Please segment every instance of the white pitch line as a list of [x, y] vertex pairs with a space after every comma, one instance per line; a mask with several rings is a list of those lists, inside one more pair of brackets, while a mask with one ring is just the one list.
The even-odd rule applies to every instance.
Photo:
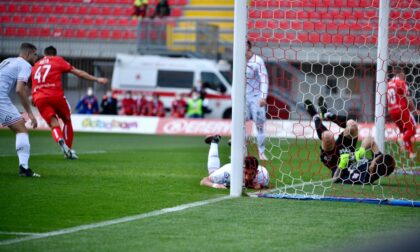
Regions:
[[233, 198], [234, 197], [228, 196], [223, 196], [223, 197], [202, 201], [195, 202], [177, 206], [169, 208], [165, 208], [147, 213], [131, 216], [90, 224], [73, 227], [44, 233], [41, 233], [25, 237], [6, 240], [0, 241], [0, 246], [20, 243], [26, 241], [68, 234], [86, 230], [109, 226], [111, 225], [134, 221], [147, 218], [180, 211], [187, 209], [205, 205]]
[[42, 233], [37, 233], [21, 232], [12, 232], [4, 231], [0, 231], [0, 234], [7, 235], [18, 235], [25, 236], [32, 235], [34, 236], [39, 235]]
[[[77, 154], [103, 154], [108, 152], [104, 150], [97, 150], [95, 151], [91, 151], [77, 152]], [[56, 151], [58, 152], [37, 153], [32, 153], [29, 155], [33, 156], [37, 156], [50, 155], [60, 154], [60, 152]], [[16, 154], [0, 154], [0, 157], [12, 157], [16, 156]]]

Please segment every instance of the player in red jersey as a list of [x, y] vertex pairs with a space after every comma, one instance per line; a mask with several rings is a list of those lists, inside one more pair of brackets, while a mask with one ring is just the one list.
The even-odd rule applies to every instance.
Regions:
[[[61, 77], [63, 73], [71, 73], [80, 78], [104, 84], [108, 83], [108, 79], [93, 76], [82, 70], [77, 69], [61, 57], [57, 56], [57, 50], [52, 45], [44, 49], [45, 56], [36, 63], [32, 69], [32, 96], [33, 102], [46, 122], [50, 126], [54, 140], [59, 144], [66, 157], [70, 159], [76, 159], [78, 158], [74, 150], [72, 150], [73, 136], [73, 131], [70, 114], [71, 115], [70, 107], [65, 97], [61, 82]], [[61, 119], [64, 125], [61, 130], [58, 118]]]
[[409, 94], [405, 80], [405, 76], [402, 71], [398, 71], [394, 77], [388, 82], [387, 91], [387, 97], [388, 111], [391, 119], [398, 127], [400, 131], [400, 136], [398, 137], [398, 141], [401, 147], [409, 152], [409, 158], [416, 159], [416, 153], [413, 149], [413, 145], [411, 139], [416, 133], [416, 123], [414, 118], [410, 111], [414, 109], [414, 104]]

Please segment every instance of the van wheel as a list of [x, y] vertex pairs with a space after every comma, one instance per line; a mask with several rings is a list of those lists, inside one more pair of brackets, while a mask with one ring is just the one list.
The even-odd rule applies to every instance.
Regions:
[[231, 119], [232, 117], [232, 108], [228, 108], [230, 109], [225, 110], [223, 114], [223, 119]]

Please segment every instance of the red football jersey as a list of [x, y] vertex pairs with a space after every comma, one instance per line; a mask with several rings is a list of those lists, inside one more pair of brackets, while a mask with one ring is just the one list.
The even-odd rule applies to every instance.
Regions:
[[61, 78], [63, 73], [69, 72], [73, 67], [73, 66], [61, 57], [57, 56], [45, 56], [34, 65], [32, 69], [32, 92], [33, 100], [36, 102], [37, 99], [52, 97], [64, 97], [64, 91], [62, 87]]
[[408, 91], [407, 86], [405, 80], [399, 79], [401, 78], [394, 77], [388, 82], [387, 93], [387, 101], [388, 109], [389, 113], [401, 113], [401, 111], [408, 109], [408, 105], [407, 100], [404, 96], [408, 96]]

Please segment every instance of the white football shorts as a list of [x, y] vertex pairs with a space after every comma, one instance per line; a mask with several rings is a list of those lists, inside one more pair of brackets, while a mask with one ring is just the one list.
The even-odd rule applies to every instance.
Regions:
[[12, 125], [21, 120], [23, 120], [23, 118], [16, 107], [13, 104], [10, 99], [10, 98], [6, 97], [8, 98], [1, 98], [0, 101], [0, 124], [1, 124], [6, 127]]

